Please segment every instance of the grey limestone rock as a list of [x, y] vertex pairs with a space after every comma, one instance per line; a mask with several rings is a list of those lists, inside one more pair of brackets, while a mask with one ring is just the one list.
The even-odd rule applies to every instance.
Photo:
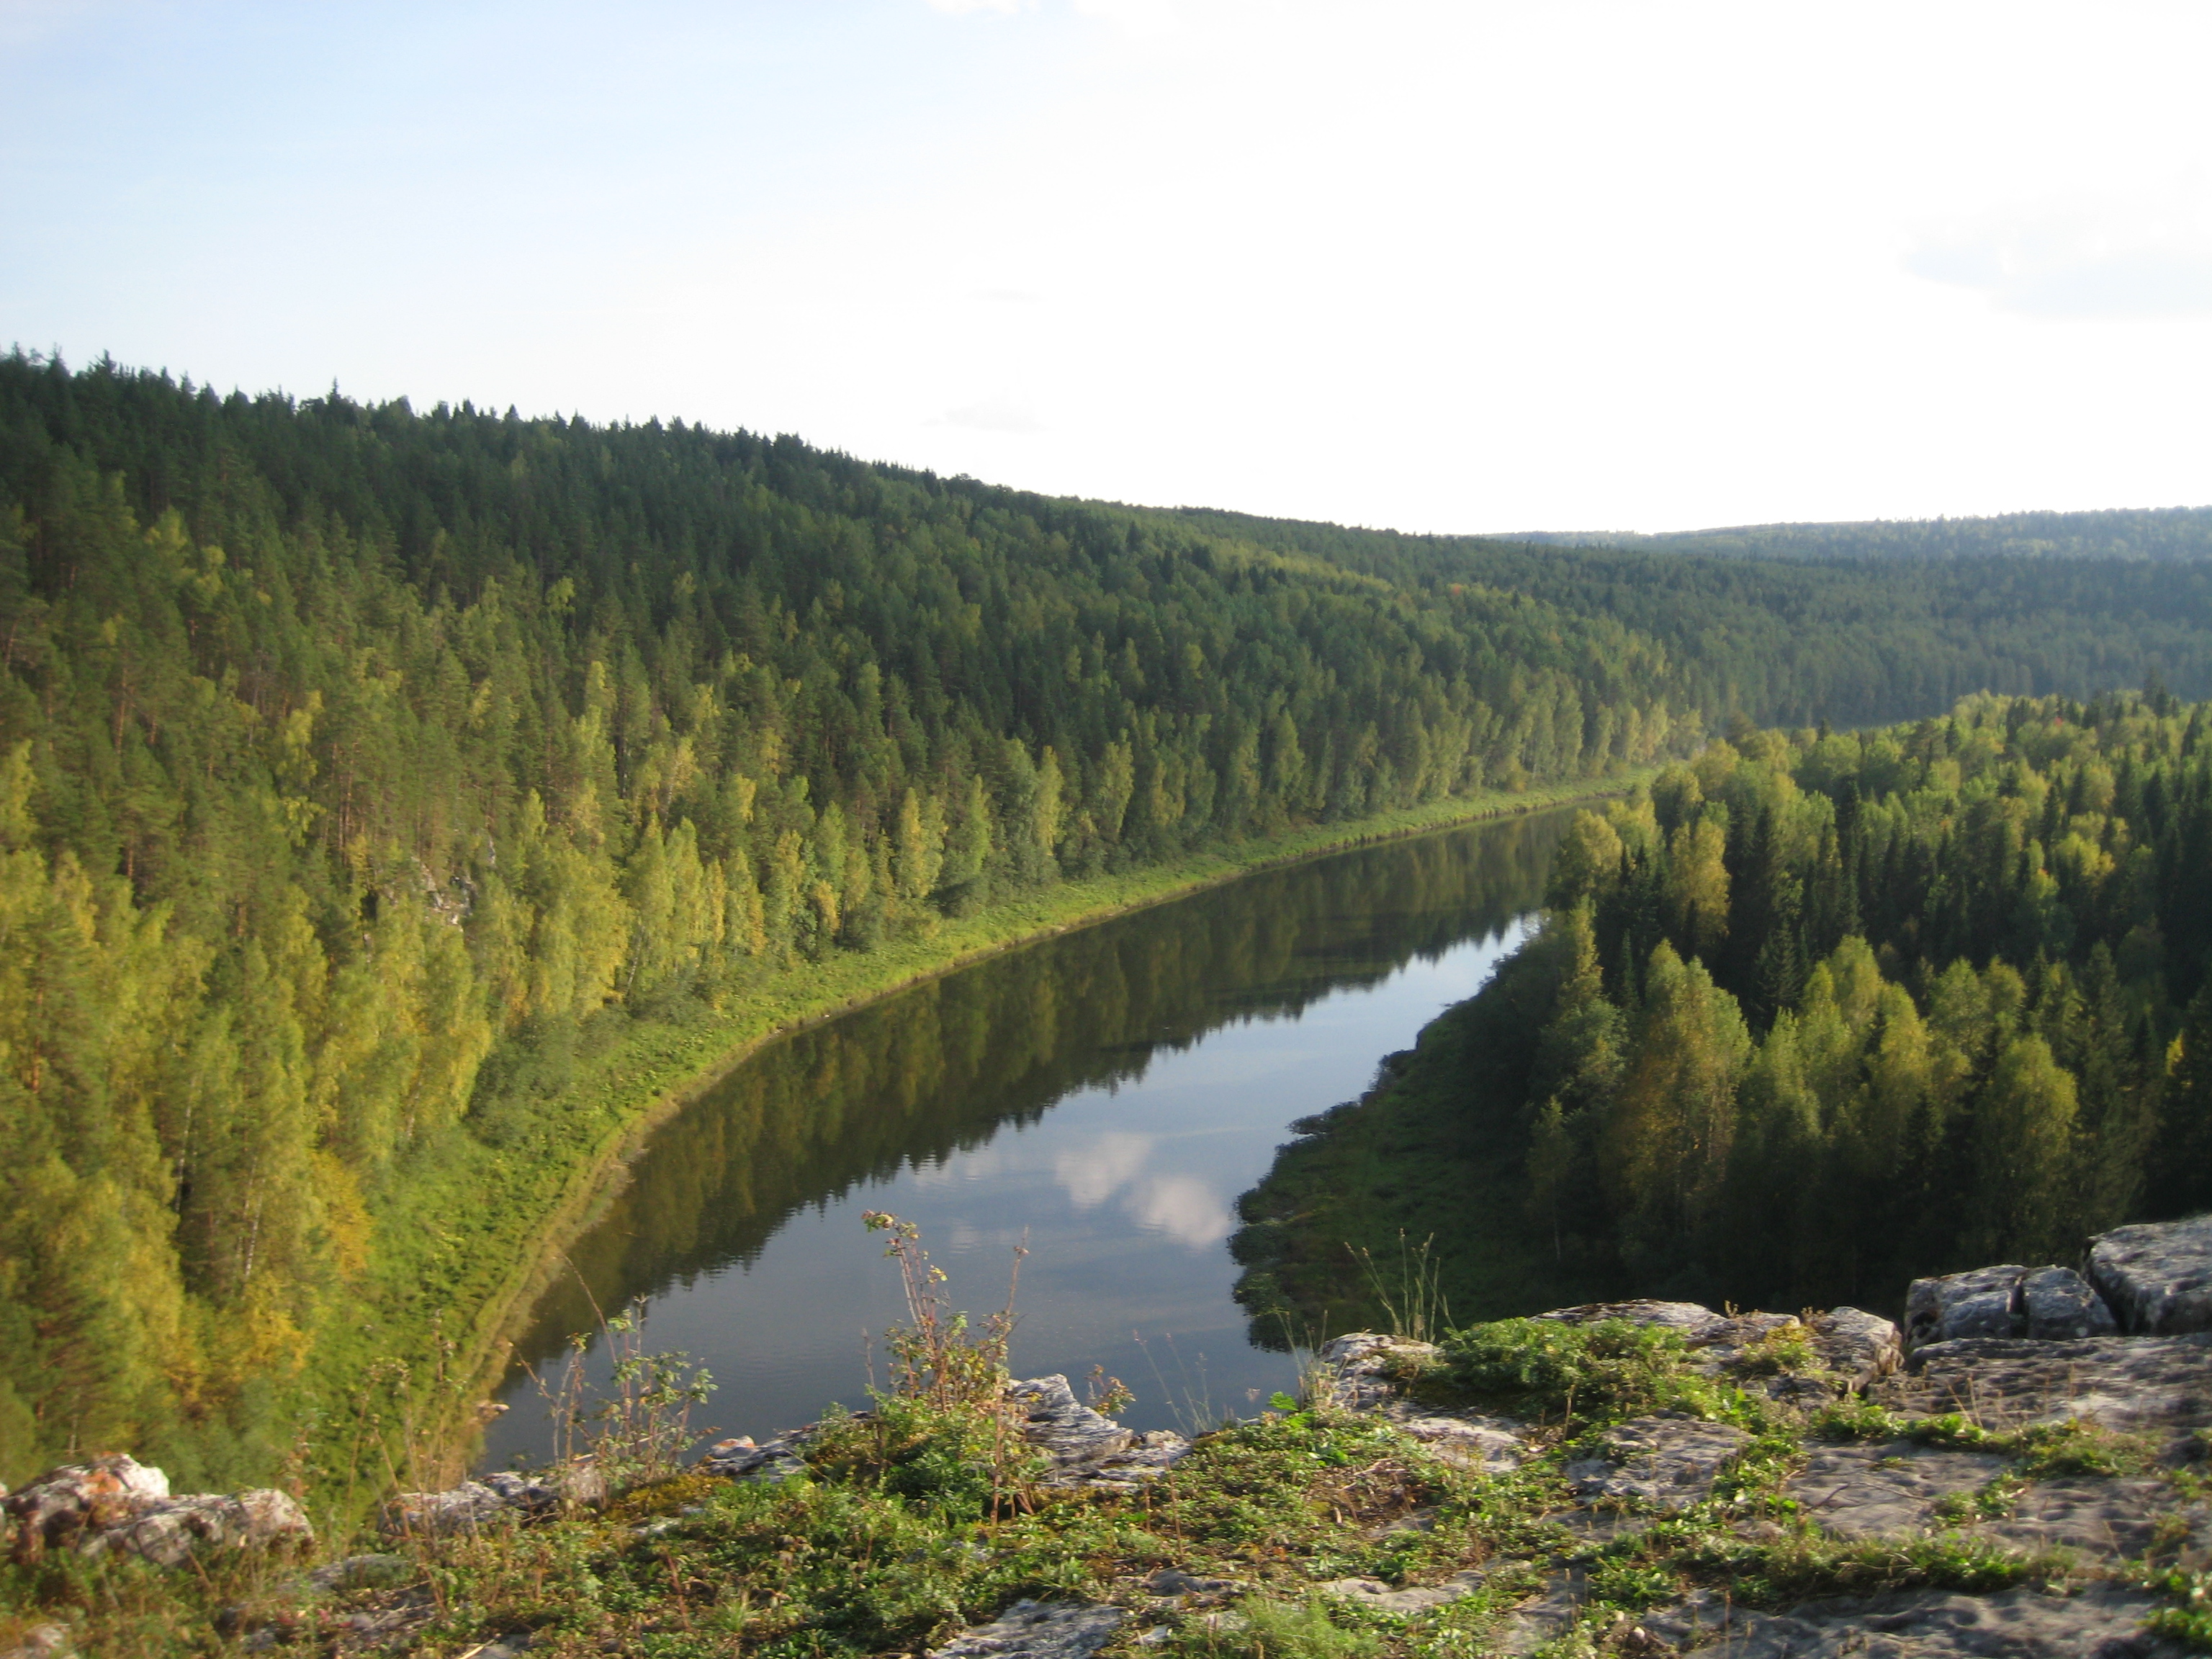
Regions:
[[1352, 1410], [1379, 1409], [1397, 1398], [1396, 1376], [1434, 1361], [1440, 1351], [1432, 1344], [1405, 1341], [1376, 1333], [1353, 1333], [1333, 1340], [1320, 1349], [1317, 1356], [1331, 1379], [1331, 1389], [1336, 1403]]
[[2002, 1338], [2014, 1335], [2014, 1305], [2018, 1287], [2027, 1269], [2020, 1264], [2008, 1264], [1913, 1280], [1907, 1291], [1905, 1340], [1909, 1349], [1965, 1338], [1984, 1337]]
[[2124, 1226], [2093, 1239], [2087, 1259], [2087, 1275], [2126, 1330], [2135, 1334], [2170, 1334], [2212, 1330], [2212, 1212], [2179, 1221]]
[[2008, 1264], [1913, 1281], [1907, 1294], [1905, 1342], [1911, 1350], [1960, 1340], [2021, 1338], [2045, 1341], [2074, 1340], [2116, 1333], [2118, 1327], [2112, 1310], [2088, 1282], [2070, 1268], [2054, 1265], [2036, 1268]]
[[0, 1498], [0, 1513], [6, 1516], [15, 1559], [27, 1563], [38, 1559], [49, 1547], [76, 1544], [131, 1517], [148, 1503], [169, 1498], [167, 1478], [161, 1468], [142, 1465], [126, 1455], [109, 1455], [51, 1470], [25, 1487]]
[[2078, 1418], [2118, 1431], [2186, 1431], [2212, 1424], [2212, 1331], [2182, 1335], [2130, 1338], [2106, 1337], [2066, 1342], [1978, 1339], [1948, 1341], [1920, 1349], [1912, 1357], [1912, 1370], [1885, 1384], [1883, 1393], [1907, 1410], [1964, 1412], [1987, 1424], [2013, 1425]]
[[1387, 1409], [1384, 1414], [1396, 1429], [1422, 1443], [1436, 1456], [1462, 1467], [1498, 1473], [1518, 1467], [1527, 1449], [1517, 1431], [1522, 1426], [1509, 1419], [1469, 1415], [1419, 1413]]
[[1016, 1603], [990, 1624], [966, 1630], [949, 1643], [931, 1650], [930, 1659], [1087, 1659], [1112, 1638], [1127, 1616], [1122, 1609], [1109, 1605], [1072, 1602], [1043, 1602], [1025, 1600]]
[[2118, 1559], [2142, 1556], [2159, 1540], [2162, 1527], [2178, 1525], [2183, 1531], [2161, 1547], [2175, 1547], [2191, 1559], [2202, 1559], [2212, 1541], [2212, 1512], [2203, 1504], [2177, 1508], [2173, 1489], [2161, 1480], [2068, 1476], [2034, 1481], [2021, 1488], [2008, 1517], [1984, 1525], [1984, 1532], [2026, 1547], [2069, 1549], [2089, 1557]]
[[2069, 1267], [2051, 1266], [2025, 1274], [2020, 1285], [2018, 1316], [2025, 1337], [2043, 1340], [2075, 1340], [2117, 1334], [2118, 1327], [2110, 1308], [2083, 1278]]
[[698, 1461], [695, 1467], [699, 1473], [747, 1481], [776, 1482], [804, 1471], [805, 1466], [801, 1450], [806, 1433], [803, 1429], [757, 1443], [750, 1437], [740, 1437], [715, 1443]]
[[1080, 1464], [1123, 1450], [1133, 1443], [1133, 1431], [1077, 1400], [1064, 1375], [1056, 1374], [1014, 1383], [1007, 1390], [1008, 1397], [1026, 1413], [1023, 1437], [1061, 1466]]
[[1984, 1596], [1929, 1590], [1811, 1602], [1779, 1615], [1746, 1612], [1709, 1599], [1646, 1616], [1644, 1626], [1664, 1641], [1734, 1659], [2181, 1659], [2182, 1647], [2143, 1632], [2143, 1621], [2161, 1603], [2146, 1592], [2110, 1584], [2094, 1584], [2065, 1595], [2027, 1587]]
[[1732, 1463], [1752, 1437], [1735, 1426], [1686, 1417], [1663, 1414], [1632, 1419], [1606, 1431], [1605, 1456], [1568, 1462], [1564, 1473], [1583, 1504], [1634, 1500], [1663, 1510], [1678, 1510], [1708, 1498], [1718, 1476]]
[[1787, 1482], [1784, 1494], [1798, 1502], [1805, 1516], [1826, 1531], [1844, 1538], [1874, 1537], [1919, 1531], [1933, 1524], [1935, 1507], [1945, 1496], [1977, 1490], [2008, 1468], [2004, 1459], [1987, 1455], [1942, 1450], [1907, 1441], [1869, 1446], [1815, 1447], [1804, 1469]]
[[285, 1547], [302, 1548], [313, 1543], [314, 1532], [303, 1510], [289, 1495], [272, 1489], [255, 1489], [232, 1495], [198, 1494], [150, 1500], [128, 1517], [88, 1535], [79, 1547], [88, 1556], [112, 1553], [137, 1554], [166, 1567], [180, 1567], [202, 1548], [236, 1550]]
[[1480, 1589], [1486, 1574], [1472, 1570], [1455, 1574], [1437, 1584], [1393, 1588], [1384, 1581], [1370, 1577], [1349, 1577], [1323, 1582], [1317, 1588], [1356, 1605], [1400, 1616], [1415, 1614], [1466, 1598]]
[[1139, 1434], [1077, 1401], [1065, 1376], [1056, 1374], [1012, 1384], [1007, 1392], [1010, 1401], [1025, 1414], [1020, 1430], [1024, 1440], [1046, 1454], [1054, 1466], [1047, 1484], [1125, 1490], [1159, 1476], [1191, 1450], [1190, 1443], [1182, 1436], [1165, 1431]]
[[514, 1513], [498, 1491], [472, 1480], [448, 1490], [397, 1493], [384, 1507], [380, 1529], [391, 1535], [441, 1535], [469, 1531]]
[[58, 1622], [49, 1621], [33, 1625], [21, 1632], [13, 1643], [0, 1650], [0, 1659], [64, 1659], [74, 1651], [70, 1632], [66, 1626]]
[[136, 1553], [165, 1566], [180, 1566], [202, 1547], [238, 1549], [309, 1544], [315, 1535], [304, 1513], [289, 1495], [266, 1488], [237, 1493], [171, 1495], [164, 1472], [122, 1455], [110, 1455], [55, 1469], [0, 1502], [12, 1526], [14, 1551], [19, 1561], [33, 1561], [51, 1547], [67, 1547], [86, 1554]]
[[1903, 1359], [1902, 1335], [1897, 1325], [1888, 1319], [1845, 1305], [1814, 1317], [1810, 1325], [1815, 1347], [1826, 1365], [1851, 1388], [1863, 1388], [1897, 1370]]

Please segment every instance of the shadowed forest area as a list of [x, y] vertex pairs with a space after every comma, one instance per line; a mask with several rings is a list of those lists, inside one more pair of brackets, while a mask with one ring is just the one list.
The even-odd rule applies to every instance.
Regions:
[[[80, 372], [20, 353], [0, 361], [0, 1479], [89, 1446], [130, 1446], [197, 1486], [262, 1477], [348, 1409], [368, 1357], [422, 1352], [437, 1318], [477, 1319], [471, 1257], [517, 1243], [624, 1102], [580, 1102], [578, 1079], [641, 1030], [732, 1018], [775, 988], [1054, 884], [1486, 791], [1563, 786], [1692, 754], [1730, 718], [1867, 720], [1922, 714], [1975, 688], [2075, 696], [2158, 675], [2190, 696], [2208, 690], [2208, 565], [2032, 557], [1827, 564], [1455, 542], [1060, 501], [878, 465], [751, 434], [216, 392], [103, 362]], [[1654, 848], [1701, 824], [1655, 809]]]

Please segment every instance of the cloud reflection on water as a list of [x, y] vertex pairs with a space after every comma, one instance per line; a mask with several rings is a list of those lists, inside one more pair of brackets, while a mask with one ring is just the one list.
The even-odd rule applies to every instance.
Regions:
[[1204, 1249], [1227, 1237], [1235, 1224], [1227, 1202], [1210, 1184], [1189, 1175], [1148, 1172], [1146, 1167], [1158, 1146], [1158, 1137], [1110, 1130], [1060, 1154], [1054, 1162], [1054, 1175], [1076, 1206], [1087, 1212], [1118, 1196], [1124, 1212], [1144, 1226], [1163, 1233], [1193, 1249]]

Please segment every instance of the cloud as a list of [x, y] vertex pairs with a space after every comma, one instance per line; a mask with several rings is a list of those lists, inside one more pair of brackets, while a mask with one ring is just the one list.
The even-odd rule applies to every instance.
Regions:
[[1905, 269], [1928, 280], [1980, 291], [2002, 309], [2030, 316], [2077, 319], [2155, 318], [2212, 314], [2212, 223], [2200, 204], [2179, 191], [2162, 201], [2051, 202], [1980, 221], [1954, 224], [1923, 232], [1905, 256]]
[[1047, 429], [1030, 410], [1008, 400], [988, 398], [946, 412], [928, 423], [988, 432], [1016, 434], [1040, 434]]
[[1055, 1160], [1054, 1173], [1078, 1208], [1088, 1210], [1106, 1200], [1135, 1177], [1150, 1155], [1154, 1143], [1153, 1137], [1116, 1132], [1103, 1133], [1086, 1146], [1065, 1152]]
[[1029, 9], [1033, 0], [927, 0], [931, 8], [941, 13], [956, 15], [963, 15], [982, 13], [1012, 15]]
[[1143, 1224], [1160, 1230], [1187, 1246], [1201, 1249], [1226, 1237], [1234, 1227], [1228, 1204], [1211, 1187], [1190, 1176], [1171, 1176], [1148, 1180], [1132, 1197], [1130, 1211]]
[[1154, 1136], [1108, 1131], [1085, 1145], [1062, 1152], [1055, 1161], [1054, 1174], [1077, 1208], [1087, 1211], [1118, 1196], [1122, 1208], [1139, 1223], [1194, 1249], [1204, 1249], [1227, 1237], [1235, 1226], [1228, 1203], [1206, 1182], [1185, 1175], [1146, 1175], [1144, 1170], [1158, 1144]]

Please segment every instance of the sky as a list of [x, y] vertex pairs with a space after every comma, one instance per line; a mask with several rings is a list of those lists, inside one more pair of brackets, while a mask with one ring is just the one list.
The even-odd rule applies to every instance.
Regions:
[[856, 455], [1062, 494], [1439, 532], [1629, 528], [2212, 503], [2212, 122], [2203, 113], [2212, 5], [2184, 3], [1775, 5], [1638, 0], [720, 0], [715, 3], [177, 4], [0, 0], [0, 345], [166, 369], [218, 387], [454, 403], [787, 433]]

